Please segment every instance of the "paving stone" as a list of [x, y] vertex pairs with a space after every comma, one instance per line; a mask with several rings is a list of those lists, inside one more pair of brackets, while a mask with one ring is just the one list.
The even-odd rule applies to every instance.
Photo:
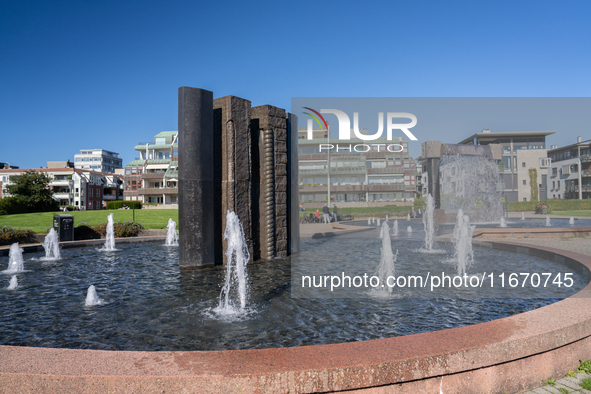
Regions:
[[581, 387], [579, 384], [582, 379], [578, 379], [570, 377], [565, 377], [567, 378], [560, 379], [559, 382], [564, 385], [568, 387], [572, 387], [574, 389], [580, 389]]

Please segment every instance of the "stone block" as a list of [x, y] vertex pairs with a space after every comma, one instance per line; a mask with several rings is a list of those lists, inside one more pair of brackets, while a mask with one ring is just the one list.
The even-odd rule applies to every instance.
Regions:
[[442, 141], [427, 141], [423, 143], [422, 144], [422, 154], [423, 158], [429, 159], [430, 158], [440, 158], [441, 156]]
[[283, 153], [287, 152], [287, 142], [285, 141], [276, 140], [274, 146], [275, 153], [276, 152]]
[[277, 192], [275, 195], [275, 200], [276, 204], [286, 204], [287, 202], [287, 194], [284, 192]]
[[278, 178], [286, 181], [282, 183], [276, 181], [275, 186], [275, 191], [278, 192], [287, 192], [287, 177], [280, 177]]
[[287, 210], [287, 205], [285, 204], [279, 204], [277, 205], [276, 206], [276, 216], [286, 216]]
[[282, 128], [278, 128], [274, 130], [275, 140], [278, 141], [286, 141], [287, 139], [287, 133], [286, 129]]
[[277, 216], [275, 221], [276, 225], [276, 228], [286, 227], [287, 223], [287, 221], [286, 216]]
[[287, 227], [280, 227], [276, 229], [276, 236], [277, 240], [287, 240]]
[[268, 122], [268, 126], [273, 129], [285, 129], [286, 127], [286, 122], [285, 118], [273, 117], [269, 117]]
[[283, 164], [281, 164], [275, 166], [275, 175], [277, 180], [277, 177], [286, 176], [287, 176], [287, 166]]
[[281, 164], [286, 165], [287, 163], [287, 154], [285, 153], [276, 153], [275, 156], [275, 164]]

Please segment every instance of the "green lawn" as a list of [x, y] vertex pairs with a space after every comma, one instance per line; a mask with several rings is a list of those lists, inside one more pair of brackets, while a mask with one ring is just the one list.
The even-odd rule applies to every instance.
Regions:
[[[45, 233], [52, 225], [53, 219], [53, 215], [59, 212], [46, 212], [44, 213], [36, 213], [9, 215], [4, 215], [0, 216], [0, 226], [6, 226], [23, 229], [28, 228], [37, 233]], [[178, 223], [178, 209], [135, 209], [135, 220], [141, 224], [146, 229], [161, 229], [166, 228], [168, 219], [171, 218]], [[81, 211], [67, 212], [67, 214], [73, 214], [75, 225], [84, 222], [91, 226], [106, 222], [108, 214], [113, 213], [115, 221], [123, 221], [132, 220], [133, 216], [133, 210], [110, 210], [88, 211]]]
[[573, 210], [569, 211], [552, 211], [552, 214], [556, 215], [575, 216], [580, 216], [591, 217], [591, 210]]
[[[352, 214], [356, 217], [381, 216], [385, 217], [386, 214], [393, 216], [396, 214], [403, 216], [406, 216], [411, 210], [412, 206], [388, 206], [384, 207], [364, 207], [342, 208], [342, 213], [347, 214]], [[315, 213], [316, 209], [308, 208], [305, 210], [307, 214], [311, 213]], [[338, 212], [341, 213], [341, 209], [337, 203]], [[331, 205], [330, 209], [331, 215], [332, 213], [333, 207]], [[322, 209], [319, 209], [319, 210], [322, 215]]]

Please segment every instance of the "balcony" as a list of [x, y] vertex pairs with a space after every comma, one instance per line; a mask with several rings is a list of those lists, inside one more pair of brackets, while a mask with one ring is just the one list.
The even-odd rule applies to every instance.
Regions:
[[582, 163], [583, 162], [591, 162], [591, 155], [581, 155], [580, 159]]
[[113, 200], [117, 200], [117, 196], [112, 194], [104, 194], [103, 196], [103, 200], [107, 200], [111, 201]]
[[73, 185], [73, 180], [67, 180], [69, 179], [64, 180], [60, 180], [54, 179], [50, 181], [49, 186], [63, 186], [67, 187]]
[[141, 179], [163, 179], [165, 174], [165, 172], [160, 172], [162, 173], [145, 173], [141, 174]]
[[173, 194], [178, 194], [178, 188], [141, 188], [143, 189], [138, 189], [138, 194], [143, 195], [152, 195]]
[[61, 199], [59, 200], [65, 199], [69, 200], [73, 199], [74, 195], [73, 193], [59, 192], [58, 193], [54, 193], [53, 196], [54, 199]]
[[587, 170], [582, 170], [581, 173], [582, 176], [585, 177], [591, 177], [591, 171]]

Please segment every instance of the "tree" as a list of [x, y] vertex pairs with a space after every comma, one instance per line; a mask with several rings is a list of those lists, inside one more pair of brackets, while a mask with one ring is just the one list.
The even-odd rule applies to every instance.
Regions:
[[42, 172], [26, 171], [21, 175], [9, 177], [12, 183], [6, 186], [6, 192], [18, 200], [19, 204], [24, 212], [40, 212], [55, 211], [59, 209], [58, 203], [52, 198], [53, 192], [48, 186], [50, 178]]

